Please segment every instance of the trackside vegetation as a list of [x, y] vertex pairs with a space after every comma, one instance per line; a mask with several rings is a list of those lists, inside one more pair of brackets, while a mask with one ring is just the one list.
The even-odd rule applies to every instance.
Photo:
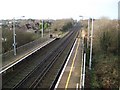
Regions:
[[[24, 30], [20, 24], [18, 25], [20, 28], [16, 27], [15, 31], [16, 33], [16, 39], [17, 47], [19, 47], [23, 45], [33, 41], [39, 38], [40, 38], [41, 34], [41, 33], [30, 32], [30, 30], [33, 31], [35, 31], [35, 30], [33, 29], [38, 29], [40, 30], [36, 30], [36, 31], [37, 32], [41, 31], [42, 27], [42, 23], [40, 22], [41, 23], [37, 23], [37, 26], [36, 24], [35, 26], [33, 22], [29, 28], [31, 28], [32, 26], [33, 30], [24, 28]], [[56, 34], [60, 33], [63, 33], [67, 31], [73, 26], [74, 20], [72, 19], [60, 19], [58, 20], [53, 20], [52, 22], [46, 21], [45, 21], [43, 26], [44, 28], [44, 33], [46, 33], [46, 35], [49, 31], [50, 28], [50, 32], [51, 34], [58, 33]], [[2, 29], [2, 53], [5, 53], [13, 49], [13, 31], [12, 27], [11, 30], [8, 24], [6, 24], [4, 25], [3, 23], [2, 27], [1, 31]], [[27, 24], [23, 25], [23, 26], [27, 26], [25, 25]], [[22, 20], [21, 23], [23, 24], [25, 23], [22, 23]], [[30, 24], [28, 25], [29, 27], [30, 25]], [[23, 29], [20, 29], [21, 27]], [[33, 27], [34, 25], [34, 28]], [[39, 25], [39, 28], [38, 27]]]
[[[87, 50], [87, 55], [86, 72], [86, 88], [99, 88], [103, 89], [104, 88], [115, 89], [119, 88], [119, 75], [120, 71], [119, 65], [119, 61], [118, 56], [119, 58], [118, 52], [120, 40], [117, 38], [119, 37], [118, 32], [120, 32], [120, 30], [118, 30], [118, 21], [116, 20], [111, 20], [105, 17], [101, 17], [103, 18], [94, 21], [94, 27], [93, 44], [92, 62], [92, 69], [90, 70], [88, 69], [89, 65], [89, 58], [90, 46]], [[83, 28], [87, 30], [87, 27], [85, 27]]]

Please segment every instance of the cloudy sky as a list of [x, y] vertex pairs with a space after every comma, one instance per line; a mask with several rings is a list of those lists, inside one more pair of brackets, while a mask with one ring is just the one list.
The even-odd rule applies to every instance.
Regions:
[[54, 19], [69, 18], [80, 19], [79, 15], [85, 16], [84, 18], [90, 17], [99, 18], [102, 16], [106, 16], [112, 19], [117, 19], [118, 17], [118, 4], [119, 0], [0, 0], [0, 19], [10, 19], [14, 17], [17, 18], [21, 18], [21, 16], [25, 16], [26, 18], [30, 18], [47, 19]]

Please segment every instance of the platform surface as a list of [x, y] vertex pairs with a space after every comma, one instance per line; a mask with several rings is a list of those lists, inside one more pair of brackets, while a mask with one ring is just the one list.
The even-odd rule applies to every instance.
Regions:
[[28, 51], [25, 51], [21, 54], [16, 54], [18, 55], [14, 57], [16, 58], [10, 59], [8, 58], [7, 60], [3, 61], [2, 62], [2, 67], [0, 69], [0, 73], [4, 72], [5, 71], [10, 68], [24, 59], [30, 55], [34, 53], [41, 48], [45, 46], [51, 42], [55, 40], [55, 38], [48, 38], [50, 39], [46, 39], [43, 43], [42, 41], [39, 45], [34, 46], [34, 48], [32, 48]]

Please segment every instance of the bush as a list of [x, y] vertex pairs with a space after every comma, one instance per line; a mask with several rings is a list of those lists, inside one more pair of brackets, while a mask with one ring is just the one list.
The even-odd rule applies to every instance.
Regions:
[[16, 39], [17, 45], [18, 47], [25, 44], [34, 40], [33, 36], [35, 35], [32, 33], [25, 32], [19, 31], [17, 31], [16, 34]]
[[[3, 30], [2, 31], [2, 38], [6, 38], [6, 41], [2, 41], [2, 53], [4, 53], [13, 49], [13, 31], [12, 31], [5, 29]], [[36, 39], [35, 34], [21, 31], [17, 30], [16, 31], [16, 39], [17, 47], [21, 46]]]
[[62, 28], [62, 31], [66, 31], [73, 26], [71, 22], [66, 23]]
[[72, 19], [62, 19], [54, 21], [51, 27], [52, 30], [58, 29], [56, 30], [60, 31], [64, 31], [62, 32], [66, 31], [73, 26], [73, 24], [74, 20]]
[[101, 19], [94, 22], [94, 36], [93, 47], [95, 52], [99, 52], [110, 53], [116, 54], [118, 50], [118, 31], [116, 27], [117, 23], [117, 21], [113, 20], [103, 19]]
[[97, 88], [118, 88], [119, 86], [119, 73], [118, 69], [119, 71], [118, 64], [119, 63], [118, 56], [118, 49], [120, 46], [120, 44], [117, 43], [120, 43], [120, 40], [118, 39], [120, 36], [118, 34], [119, 30], [117, 28], [117, 20], [111, 20], [107, 18], [101, 18], [101, 19], [94, 21], [94, 31], [93, 48], [93, 52], [92, 67], [91, 76], [92, 74], [91, 81], [92, 81], [91, 83], [92, 87]]
[[109, 88], [117, 88], [118, 86], [118, 66], [117, 68], [118, 64], [118, 60], [116, 56], [111, 56], [113, 55], [109, 56], [104, 57], [106, 58], [100, 57], [102, 58], [96, 58], [95, 63], [94, 70], [95, 68], [94, 73], [96, 78], [97, 76], [97, 81], [100, 85], [100, 87]]

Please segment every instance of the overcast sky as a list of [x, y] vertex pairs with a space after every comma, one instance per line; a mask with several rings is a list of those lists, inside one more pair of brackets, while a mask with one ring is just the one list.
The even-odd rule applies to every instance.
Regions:
[[26, 18], [30, 18], [47, 19], [56, 19], [67, 18], [80, 19], [79, 17], [80, 15], [85, 16], [85, 18], [89, 17], [100, 18], [102, 16], [106, 16], [112, 19], [117, 19], [118, 17], [118, 1], [120, 0], [0, 0], [0, 11], [1, 11], [0, 15], [0, 19], [9, 19], [14, 17], [19, 18], [21, 18], [21, 16], [25, 16]]

